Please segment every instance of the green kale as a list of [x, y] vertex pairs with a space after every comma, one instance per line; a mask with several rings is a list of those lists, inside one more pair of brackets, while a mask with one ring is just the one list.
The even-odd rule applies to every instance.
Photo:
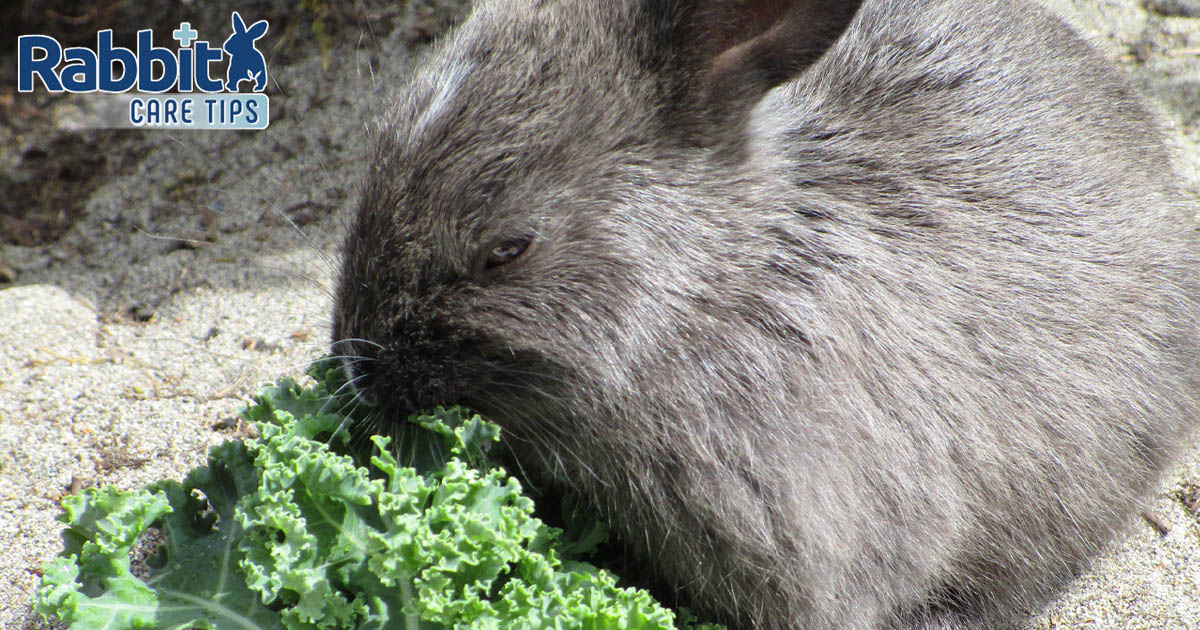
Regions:
[[[260, 437], [244, 442], [228, 442], [210, 450], [208, 465], [192, 471], [183, 482], [161, 481], [133, 493], [107, 487], [64, 499], [64, 551], [46, 566], [34, 606], [45, 616], [59, 618], [73, 630], [142, 628], [265, 629], [473, 628], [490, 629], [672, 629], [676, 616], [641, 590], [619, 586], [615, 575], [575, 559], [603, 540], [603, 526], [587, 525], [570, 541], [534, 516], [533, 503], [490, 454], [499, 437], [498, 427], [460, 409], [441, 409], [413, 421], [394, 446], [387, 437], [372, 436], [373, 456], [351, 448], [347, 426], [366, 413], [353, 406], [337, 366], [326, 359], [309, 368], [317, 383], [306, 389], [287, 379], [263, 389], [241, 415], [256, 424]], [[162, 544], [141, 562], [131, 563], [131, 552], [148, 546], [143, 537], [153, 530]], [[677, 627], [716, 628], [698, 625], [687, 616]]]

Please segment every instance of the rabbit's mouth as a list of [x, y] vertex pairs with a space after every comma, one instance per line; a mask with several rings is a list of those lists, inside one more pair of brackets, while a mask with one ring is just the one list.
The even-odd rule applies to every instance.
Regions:
[[422, 344], [415, 346], [381, 346], [365, 353], [353, 353], [353, 357], [342, 359], [348, 383], [360, 400], [375, 407], [387, 418], [402, 420], [410, 414], [431, 410], [438, 406], [447, 406], [461, 402], [460, 396], [462, 379], [456, 361], [445, 353], [442, 346], [427, 347]]

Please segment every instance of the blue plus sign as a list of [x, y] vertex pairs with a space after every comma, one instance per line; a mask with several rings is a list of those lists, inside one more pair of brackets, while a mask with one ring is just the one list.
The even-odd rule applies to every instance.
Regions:
[[198, 38], [198, 32], [191, 28], [190, 22], [181, 22], [178, 29], [172, 32], [173, 38], [178, 41], [181, 47], [186, 48], [190, 47], [191, 42]]

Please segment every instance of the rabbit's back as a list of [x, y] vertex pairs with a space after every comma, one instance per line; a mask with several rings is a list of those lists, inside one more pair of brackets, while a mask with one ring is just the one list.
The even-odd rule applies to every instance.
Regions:
[[768, 96], [753, 115], [752, 164], [786, 180], [796, 193], [781, 204], [796, 216], [782, 240], [774, 221], [767, 241], [821, 243], [829, 268], [808, 278], [802, 297], [789, 296], [812, 343], [813, 358], [799, 377], [842, 433], [827, 431], [829, 454], [844, 457], [851, 509], [869, 570], [858, 573], [863, 585], [896, 574], [881, 600], [909, 589], [933, 593], [933, 608], [997, 611], [1033, 605], [1081, 568], [1127, 519], [1200, 418], [1199, 242], [1154, 121], [1124, 80], [1062, 23], [1025, 2], [867, 2], [841, 40], [806, 73]]

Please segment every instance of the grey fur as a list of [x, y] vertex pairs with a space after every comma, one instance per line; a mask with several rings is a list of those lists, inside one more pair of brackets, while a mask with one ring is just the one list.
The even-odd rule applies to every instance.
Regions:
[[[722, 27], [744, 3], [635, 0], [497, 0], [484, 3], [429, 59], [402, 96], [379, 139], [356, 222], [348, 235], [334, 317], [334, 351], [361, 357], [346, 364], [357, 385], [395, 417], [436, 403], [465, 402], [501, 424], [527, 470], [597, 505], [630, 551], [694, 607], [738, 629], [990, 629], [1040, 607], [1127, 523], [1200, 416], [1200, 247], [1154, 122], [1123, 79], [1059, 21], [1034, 5], [1008, 0], [868, 0], [824, 57], [787, 67], [787, 83], [713, 69]], [[487, 270], [484, 259], [498, 245], [532, 233], [532, 245], [513, 261]]]

